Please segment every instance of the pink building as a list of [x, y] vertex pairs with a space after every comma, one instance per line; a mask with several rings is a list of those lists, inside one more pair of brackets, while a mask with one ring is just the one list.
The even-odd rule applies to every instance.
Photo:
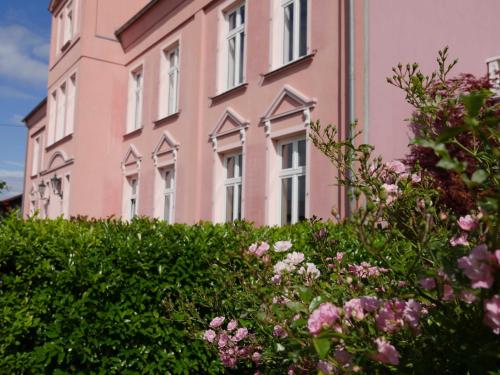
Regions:
[[496, 33], [500, 3], [496, 0], [422, 0], [418, 2], [397, 0], [127, 0], [52, 0], [48, 8], [53, 15], [47, 98], [24, 119], [28, 128], [24, 212], [26, 216], [38, 210], [41, 216], [133, 217], [141, 214], [174, 222], [192, 223], [202, 220], [221, 222], [244, 218], [259, 224], [282, 225], [313, 216], [329, 218], [333, 209], [343, 215], [348, 212], [346, 193], [335, 185], [335, 171], [308, 139], [310, 120], [339, 124], [343, 137], [349, 122], [357, 118], [365, 129], [365, 136], [386, 158], [403, 157], [408, 142], [404, 120], [409, 114], [401, 93], [384, 82], [392, 67], [399, 62], [417, 61], [430, 70], [438, 50], [449, 44], [452, 54], [462, 58], [457, 70], [481, 74], [498, 69], [500, 50]]

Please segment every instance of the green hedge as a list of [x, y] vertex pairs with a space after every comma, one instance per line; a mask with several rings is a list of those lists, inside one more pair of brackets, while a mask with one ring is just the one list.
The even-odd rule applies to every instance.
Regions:
[[[241, 314], [238, 318], [242, 319], [259, 297], [252, 289], [252, 280], [258, 275], [260, 264], [252, 264], [252, 258], [244, 256], [244, 249], [258, 239], [269, 240], [291, 239], [295, 246], [306, 253], [318, 244], [315, 233], [326, 224], [314, 222], [281, 228], [254, 228], [249, 224], [214, 225], [206, 223], [193, 226], [179, 225], [168, 226], [161, 222], [139, 219], [129, 224], [111, 220], [105, 221], [63, 220], [47, 221], [31, 219], [24, 221], [12, 216], [0, 224], [0, 373], [70, 373], [129, 374], [138, 373], [213, 374], [225, 372], [218, 360], [201, 339], [199, 333], [215, 315]], [[356, 244], [349, 228], [328, 224], [327, 246], [356, 251]]]

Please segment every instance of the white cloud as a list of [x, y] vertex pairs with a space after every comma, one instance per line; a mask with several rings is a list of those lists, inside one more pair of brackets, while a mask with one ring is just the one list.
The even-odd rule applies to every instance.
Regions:
[[20, 90], [15, 88], [3, 86], [0, 85], [0, 97], [15, 99], [28, 100], [32, 100], [36, 99], [36, 97]]
[[4, 170], [0, 170], [0, 179], [15, 178], [23, 178], [24, 176], [24, 171], [22, 170], [8, 170], [2, 169]]
[[8, 165], [18, 167], [24, 168], [24, 163], [18, 161], [4, 160], [0, 160], [0, 164]]
[[29, 30], [23, 26], [17, 25], [11, 25], [9, 26], [0, 26], [0, 75], [9, 78], [27, 82], [41, 84], [46, 82], [48, 72], [46, 58], [47, 54], [46, 50], [47, 40]]
[[45, 44], [38, 45], [34, 47], [32, 51], [34, 56], [35, 56], [44, 60], [48, 60], [49, 59], [50, 45], [49, 43], [45, 43]]

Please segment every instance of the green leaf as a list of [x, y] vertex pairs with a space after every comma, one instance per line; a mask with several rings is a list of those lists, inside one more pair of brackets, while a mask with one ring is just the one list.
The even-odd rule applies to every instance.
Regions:
[[485, 92], [481, 91], [474, 91], [469, 94], [461, 97], [461, 100], [464, 105], [467, 112], [470, 117], [477, 117], [480, 111], [481, 107], [482, 107], [487, 96]]
[[471, 177], [472, 182], [479, 184], [483, 183], [488, 177], [488, 176], [487, 172], [481, 169], [475, 171]]
[[316, 351], [320, 359], [324, 359], [327, 355], [330, 349], [331, 345], [331, 340], [328, 338], [321, 338], [317, 337], [313, 339], [313, 343]]
[[304, 303], [310, 303], [313, 297], [313, 294], [311, 289], [306, 287], [302, 287], [299, 289], [299, 293], [300, 297]]
[[311, 312], [313, 311], [322, 303], [323, 299], [321, 296], [316, 296], [311, 302], [309, 306], [309, 312]]

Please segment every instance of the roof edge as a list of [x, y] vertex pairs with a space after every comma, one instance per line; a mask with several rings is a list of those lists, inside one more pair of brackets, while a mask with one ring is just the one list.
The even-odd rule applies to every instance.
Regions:
[[21, 121], [27, 126], [28, 126], [27, 122], [29, 119], [31, 117], [40, 109], [47, 103], [47, 97], [46, 97], [34, 107]]
[[139, 19], [146, 13], [155, 5], [161, 0], [152, 0], [147, 4], [138, 12], [124, 24], [115, 31], [115, 35], [120, 41], [120, 35], [130, 27]]

